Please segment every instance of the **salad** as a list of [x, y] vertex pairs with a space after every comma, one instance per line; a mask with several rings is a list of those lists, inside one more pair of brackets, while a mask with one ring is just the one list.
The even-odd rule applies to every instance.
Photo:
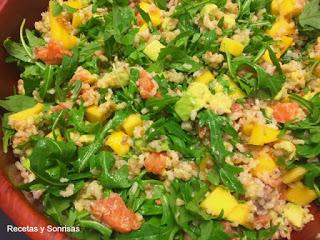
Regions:
[[310, 211], [310, 205], [319, 203], [320, 166], [319, 162], [320, 150], [320, 11], [319, 0], [169, 0], [144, 0], [140, 1], [114, 0], [50, 0], [48, 8], [33, 30], [25, 29], [23, 21], [20, 30], [20, 42], [15, 42], [9, 38], [3, 43], [9, 55], [7, 62], [16, 63], [21, 71], [14, 94], [0, 101], [0, 106], [7, 111], [2, 117], [4, 153], [11, 148], [17, 159], [15, 165], [21, 176], [19, 188], [40, 204], [43, 213], [77, 239], [187, 240], [191, 239], [248, 240], [289, 239], [293, 231], [299, 231], [315, 218]]

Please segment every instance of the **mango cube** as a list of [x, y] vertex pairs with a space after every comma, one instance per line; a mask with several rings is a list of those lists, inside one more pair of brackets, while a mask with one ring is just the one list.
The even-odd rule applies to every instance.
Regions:
[[267, 153], [265, 152], [261, 152], [256, 159], [258, 162], [257, 166], [254, 168], [252, 172], [254, 176], [258, 176], [264, 173], [269, 173], [275, 170], [277, 167], [275, 160]]
[[107, 118], [107, 114], [101, 109], [97, 106], [93, 105], [86, 108], [85, 112], [85, 116], [88, 121], [93, 123], [98, 122], [102, 123], [105, 122], [106, 118]]
[[86, 6], [85, 2], [83, 1], [85, 0], [69, 0], [65, 2], [66, 5], [75, 9], [80, 9]]
[[313, 190], [304, 185], [302, 182], [296, 182], [290, 186], [286, 193], [286, 200], [293, 203], [297, 204], [301, 206], [305, 206], [305, 205], [309, 204], [317, 198], [317, 193]]
[[38, 103], [32, 107], [16, 113], [10, 115], [9, 118], [9, 122], [14, 121], [22, 121], [28, 119], [30, 117], [34, 117], [43, 111], [44, 107], [44, 104], [40, 103]]
[[282, 179], [283, 183], [287, 184], [301, 180], [302, 177], [306, 174], [307, 170], [304, 168], [300, 166], [298, 167], [294, 167], [296, 168], [291, 169], [282, 176]]
[[130, 145], [129, 141], [130, 139], [128, 135], [127, 135], [122, 131], [115, 131], [109, 136], [105, 142], [105, 145], [110, 147], [117, 155], [122, 156], [126, 155], [129, 151], [130, 149]]
[[[56, 140], [58, 141], [62, 141], [64, 140], [60, 131], [60, 129], [55, 129], [54, 132], [56, 136]], [[55, 139], [53, 132], [53, 131], [51, 132], [50, 133], [45, 136], [52, 139]]]
[[157, 40], [154, 40], [148, 44], [143, 51], [152, 61], [156, 61], [162, 48], [165, 48], [165, 46]]
[[59, 17], [53, 16], [52, 3], [52, 1], [50, 1], [49, 6], [49, 13], [50, 11], [49, 18], [51, 33], [51, 39], [61, 43], [66, 49], [70, 49], [74, 47], [78, 44], [79, 40], [74, 36], [72, 35], [66, 25], [61, 21], [59, 21]]
[[292, 22], [290, 22], [284, 18], [281, 17], [276, 20], [276, 22], [272, 25], [271, 29], [268, 30], [267, 33], [268, 34], [273, 37], [279, 37], [291, 35], [294, 33], [295, 29], [294, 23]]
[[245, 46], [240, 42], [226, 37], [225, 36], [222, 40], [220, 47], [220, 51], [227, 53], [229, 53], [234, 56], [240, 56], [242, 53]]
[[72, 26], [75, 28], [79, 27], [82, 23], [82, 16], [78, 13], [77, 12], [73, 14], [72, 19]]
[[274, 15], [278, 15], [280, 11], [280, 5], [282, 1], [283, 0], [272, 0], [271, 5], [271, 13]]
[[[274, 48], [273, 51], [274, 51], [277, 58], [279, 59], [287, 50], [293, 43], [293, 38], [291, 37], [286, 36], [282, 36], [278, 41], [276, 45], [272, 48]], [[269, 63], [272, 63], [268, 50], [266, 50], [263, 56], [263, 59]]]
[[122, 125], [122, 127], [126, 133], [130, 136], [132, 136], [135, 128], [138, 126], [142, 125], [143, 121], [140, 116], [139, 114], [131, 114], [125, 119]]
[[238, 205], [238, 203], [236, 199], [230, 192], [230, 191], [221, 186], [217, 186], [201, 203], [200, 206], [208, 212], [214, 216], [219, 216], [223, 210], [223, 216], [228, 216], [231, 211]]
[[301, 228], [303, 225], [305, 213], [304, 209], [300, 206], [292, 203], [287, 203], [284, 208], [283, 211], [284, 216], [287, 218], [290, 223], [296, 227]]
[[239, 203], [237, 206], [232, 209], [232, 210], [226, 217], [227, 220], [237, 224], [245, 226], [249, 226], [250, 224], [250, 213], [251, 211], [249, 205], [245, 203]]
[[154, 27], [156, 27], [160, 25], [162, 21], [160, 9], [153, 4], [147, 3], [149, 2], [142, 1], [139, 5], [140, 8], [150, 16], [151, 22]]
[[256, 124], [251, 123], [247, 123], [243, 125], [241, 130], [244, 135], [249, 136], [250, 136], [255, 125]]
[[273, 142], [278, 140], [278, 138], [277, 137], [280, 131], [277, 129], [270, 127], [266, 125], [257, 124], [253, 127], [249, 140], [249, 144], [254, 145], [262, 146], [262, 145]]
[[207, 70], [203, 72], [198, 76], [196, 77], [195, 81], [200, 82], [201, 82], [207, 85], [216, 78], [214, 76], [209, 70]]
[[281, 16], [285, 16], [285, 17], [289, 16], [293, 17], [298, 15], [302, 12], [303, 8], [303, 5], [298, 2], [300, 1], [292, 0], [282, 0], [282, 1], [279, 7], [280, 9], [279, 13], [280, 13]]

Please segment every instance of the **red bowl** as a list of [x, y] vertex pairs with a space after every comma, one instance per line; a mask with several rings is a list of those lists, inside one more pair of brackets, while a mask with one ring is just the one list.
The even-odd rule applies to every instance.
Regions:
[[[0, 81], [1, 85], [0, 90], [0, 99], [13, 94], [14, 86], [19, 78], [19, 72], [15, 65], [5, 63], [6, 52], [2, 46], [2, 42], [9, 36], [14, 39], [18, 39], [19, 27], [24, 17], [27, 21], [27, 26], [32, 27], [33, 23], [41, 18], [41, 13], [47, 8], [48, 0], [0, 0], [0, 77]], [[0, 207], [12, 220], [18, 226], [42, 227], [46, 228], [47, 225], [53, 225], [53, 223], [44, 216], [34, 205], [29, 202], [24, 194], [15, 187], [19, 180], [19, 175], [14, 167], [14, 157], [12, 153], [4, 154], [2, 150], [2, 142], [0, 142]], [[316, 240], [316, 235], [320, 233], [320, 209], [312, 205], [311, 210], [315, 215], [315, 220], [311, 222], [300, 232], [293, 233], [293, 240]], [[43, 233], [37, 232], [29, 232], [25, 233], [32, 239], [37, 240], [60, 240], [71, 239], [63, 233], [55, 233], [44, 231]], [[0, 131], [0, 138], [2, 134]]]

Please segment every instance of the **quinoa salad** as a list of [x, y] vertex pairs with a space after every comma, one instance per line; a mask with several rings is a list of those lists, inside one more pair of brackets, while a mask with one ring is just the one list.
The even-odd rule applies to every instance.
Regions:
[[320, 202], [320, 94], [320, 0], [143, 0], [139, 1], [115, 0], [50, 0], [47, 11], [42, 13], [42, 19], [34, 24], [34, 29], [25, 29], [23, 20], [20, 30], [20, 41], [16, 42], [8, 38], [3, 44], [8, 53], [7, 62], [16, 63], [22, 72], [12, 95], [0, 101], [0, 107], [7, 111], [2, 116], [3, 150], [6, 154], [11, 148], [16, 157], [15, 165], [21, 176], [19, 187], [32, 201], [39, 203], [42, 212], [59, 226], [79, 227], [80, 231], [65, 233], [76, 239], [195, 240], [256, 240], [291, 239], [293, 231], [301, 231], [306, 224], [314, 220], [310, 207]]

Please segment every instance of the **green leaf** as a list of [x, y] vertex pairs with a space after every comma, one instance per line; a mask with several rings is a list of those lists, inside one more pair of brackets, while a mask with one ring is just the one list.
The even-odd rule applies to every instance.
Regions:
[[54, 16], [58, 16], [62, 13], [63, 9], [62, 5], [58, 4], [60, 3], [56, 1], [53, 1], [52, 4], [52, 15]]
[[120, 125], [123, 121], [130, 113], [131, 112], [125, 111], [118, 111], [112, 119], [108, 121], [106, 125], [103, 128], [96, 137], [93, 143], [87, 146], [85, 150], [86, 150], [84, 154], [77, 159], [78, 170], [79, 172], [88, 167], [88, 162], [91, 157], [92, 157], [99, 151], [103, 144], [103, 142], [107, 134], [112, 130]]
[[18, 112], [32, 107], [37, 103], [35, 99], [31, 97], [22, 95], [11, 95], [13, 96], [6, 97], [5, 100], [0, 100], [0, 107], [1, 107], [10, 112]]
[[32, 96], [33, 91], [37, 88], [38, 88], [42, 79], [43, 73], [43, 71], [39, 66], [35, 65], [28, 65], [27, 67], [26, 65], [24, 70], [20, 75], [21, 78], [24, 82], [25, 95]]
[[316, 30], [320, 30], [320, 9], [319, 0], [311, 0], [310, 2], [306, 4], [303, 11], [299, 16], [299, 24], [306, 30], [310, 30], [310, 28]]
[[46, 67], [43, 75], [44, 80], [40, 86], [39, 91], [40, 96], [41, 98], [45, 98], [47, 95], [48, 91], [52, 86], [53, 88], [54, 80], [54, 67], [51, 65], [46, 65]]
[[115, 162], [114, 156], [109, 152], [104, 151], [99, 153], [98, 157], [100, 165], [102, 169], [102, 173], [100, 177], [100, 181], [104, 187], [109, 188], [107, 189], [120, 188], [129, 188], [131, 185], [131, 181], [129, 181], [128, 176], [128, 167], [127, 165], [123, 166], [119, 169], [113, 172], [111, 172], [111, 170]]
[[27, 29], [26, 31], [26, 35], [28, 40], [28, 42], [31, 48], [35, 48], [38, 47], [45, 45], [45, 43], [46, 43], [44, 39], [36, 36], [33, 32]]
[[[73, 143], [69, 142], [66, 143], [62, 142], [57, 142], [52, 139], [48, 138], [40, 138], [36, 143], [33, 149], [32, 153], [29, 158], [30, 160], [30, 166], [33, 173], [40, 179], [44, 182], [50, 185], [59, 186], [64, 186], [68, 183], [61, 183], [59, 178], [67, 176], [60, 176], [60, 173], [64, 172], [59, 170], [72, 159], [76, 151], [76, 147]], [[51, 167], [58, 167], [54, 172], [59, 171], [57, 175], [52, 176], [47, 170], [50, 169], [54, 169]]]
[[89, 229], [93, 229], [99, 232], [103, 235], [105, 240], [108, 240], [110, 237], [112, 233], [112, 230], [104, 225], [96, 221], [88, 220], [80, 220], [79, 223], [81, 227]]
[[3, 44], [4, 46], [4, 47], [8, 53], [10, 55], [18, 60], [21, 60], [22, 62], [31, 63], [32, 61], [32, 60], [28, 54], [25, 50], [22, 44], [18, 43], [15, 42], [9, 39], [6, 39]]

